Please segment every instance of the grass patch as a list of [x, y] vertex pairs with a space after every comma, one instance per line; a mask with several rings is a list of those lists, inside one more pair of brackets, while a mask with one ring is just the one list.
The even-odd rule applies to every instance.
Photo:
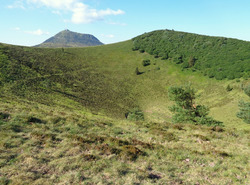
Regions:
[[[51, 183], [115, 183], [124, 183], [130, 182], [142, 184], [151, 183], [156, 183], [160, 184], [165, 182], [174, 183], [206, 183], [210, 182], [220, 184], [227, 182], [238, 183], [236, 182], [246, 183], [248, 174], [247, 165], [248, 147], [247, 132], [242, 132], [225, 128], [223, 132], [210, 130], [213, 127], [200, 126], [185, 124], [178, 125], [167, 123], [138, 122], [122, 121], [97, 115], [87, 114], [83, 116], [75, 111], [54, 107], [41, 105], [43, 106], [42, 112], [36, 110], [33, 115], [38, 114], [48, 120], [43, 124], [37, 123], [27, 124], [26, 119], [14, 119], [19, 112], [12, 112], [12, 118], [5, 124], [0, 126], [0, 149], [1, 153], [0, 157], [1, 173], [7, 175], [0, 180], [4, 183], [17, 183], [24, 182], [29, 184], [42, 182]], [[60, 112], [64, 112], [64, 122], [52, 122], [53, 116], [57, 117]], [[21, 125], [21, 130], [17, 132], [11, 127], [6, 127], [6, 124], [11, 124], [15, 120], [15, 124]], [[56, 110], [55, 114], [46, 117], [52, 110]], [[208, 179], [204, 180], [203, 173], [206, 173]], [[72, 117], [77, 118], [74, 122], [70, 121]], [[233, 171], [237, 172], [237, 176], [233, 175]], [[196, 178], [189, 178], [192, 174]], [[238, 168], [242, 169], [238, 174]], [[236, 146], [239, 150], [234, 150]]]

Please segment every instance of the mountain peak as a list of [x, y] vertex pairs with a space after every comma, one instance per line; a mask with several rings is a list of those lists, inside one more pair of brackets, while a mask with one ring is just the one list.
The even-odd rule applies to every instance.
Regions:
[[51, 48], [64, 47], [83, 47], [94, 46], [103, 45], [96, 37], [90, 34], [83, 34], [71, 31], [68, 29], [66, 29], [58, 33], [54, 36], [48, 39], [42, 43], [34, 47], [47, 47]]
[[[70, 29], [66, 29], [62, 31], [61, 32], [73, 32], [69, 30]], [[60, 33], [60, 32], [59, 32], [59, 33]]]

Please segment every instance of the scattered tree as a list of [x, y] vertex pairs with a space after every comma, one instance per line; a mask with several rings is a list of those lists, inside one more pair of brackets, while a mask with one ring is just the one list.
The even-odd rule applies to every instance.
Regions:
[[[241, 118], [242, 120], [243, 118], [243, 121], [249, 124], [250, 124], [250, 102], [246, 102], [242, 100], [239, 103], [239, 112], [237, 113], [237, 117]], [[250, 84], [245, 88], [244, 89], [245, 94], [247, 94], [250, 98]]]
[[168, 91], [170, 100], [174, 101], [176, 104], [171, 107], [170, 106], [170, 111], [174, 113], [173, 118], [173, 122], [178, 123], [184, 122], [188, 122], [197, 124], [210, 125], [220, 125], [223, 123], [213, 119], [212, 117], [208, 117], [209, 110], [206, 106], [202, 105], [196, 105], [195, 102], [195, 98], [196, 98], [195, 94], [195, 90], [189, 86], [182, 87], [176, 86], [172, 86], [174, 87], [170, 87]]

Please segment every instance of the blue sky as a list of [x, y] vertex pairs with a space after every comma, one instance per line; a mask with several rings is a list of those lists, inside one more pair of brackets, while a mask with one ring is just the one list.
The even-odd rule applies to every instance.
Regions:
[[145, 32], [162, 29], [172, 29], [176, 30], [214, 36], [221, 36], [235, 38], [250, 41], [250, 0], [0, 0], [0, 42], [5, 43], [18, 45], [31, 46], [38, 44], [62, 30], [67, 29], [75, 32], [92, 34], [106, 44], [118, 42], [130, 39]]

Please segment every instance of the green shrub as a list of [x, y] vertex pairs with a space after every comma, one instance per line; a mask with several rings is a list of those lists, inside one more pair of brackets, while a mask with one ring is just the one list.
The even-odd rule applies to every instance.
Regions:
[[29, 116], [27, 121], [29, 122], [27, 123], [44, 123], [46, 122], [42, 120], [33, 116]]
[[250, 84], [248, 84], [244, 89], [245, 94], [249, 96], [250, 98]]
[[11, 181], [5, 177], [0, 177], [0, 184], [5, 185], [11, 184], [10, 183]]
[[181, 64], [185, 61], [183, 61], [183, 56], [179, 55], [181, 56], [178, 56], [174, 57], [174, 62], [177, 64]]
[[194, 57], [192, 55], [189, 59], [188, 64], [189, 67], [193, 67], [194, 66], [197, 59]]
[[135, 108], [125, 114], [126, 118], [131, 121], [144, 121], [144, 115], [143, 110], [142, 112], [139, 108]]
[[140, 72], [138, 68], [139, 67], [136, 67], [135, 74], [138, 75], [142, 74], [144, 72]]
[[4, 120], [9, 118], [10, 116], [10, 114], [4, 112], [0, 112], [0, 120]]
[[161, 59], [163, 60], [167, 60], [169, 58], [168, 53], [164, 53]]
[[[236, 114], [237, 116], [238, 117], [242, 119], [243, 119], [243, 121], [249, 124], [250, 124], [250, 102], [246, 102], [242, 100], [239, 103], [239, 112]], [[245, 94], [249, 96], [250, 98], [250, 84], [248, 84], [244, 89]]]
[[148, 59], [144, 60], [143, 59], [142, 64], [143, 66], [147, 66], [151, 64], [150, 60]]
[[227, 85], [226, 89], [228, 92], [233, 90], [233, 88], [229, 85]]
[[141, 53], [144, 53], [146, 51], [143, 49], [139, 49], [140, 54]]
[[240, 101], [238, 107], [239, 105], [239, 112], [237, 113], [237, 117], [241, 118], [242, 120], [243, 118], [243, 121], [249, 124], [250, 124], [250, 102], [245, 102], [242, 100]]
[[137, 51], [139, 49], [135, 47], [134, 48], [133, 46], [132, 51]]

